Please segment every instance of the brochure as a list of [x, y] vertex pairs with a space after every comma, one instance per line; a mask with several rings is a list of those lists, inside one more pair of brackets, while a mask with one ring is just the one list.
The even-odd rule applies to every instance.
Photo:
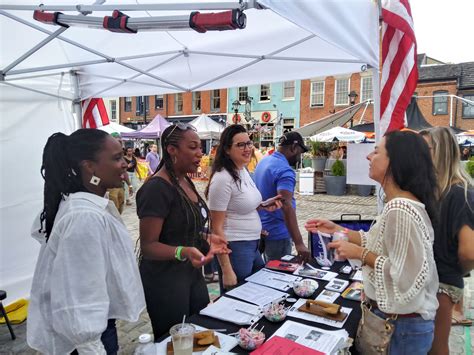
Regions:
[[256, 350], [250, 353], [250, 355], [271, 355], [280, 354], [315, 355], [324, 355], [325, 353], [315, 350], [295, 342], [287, 338], [282, 337], [278, 336], [273, 336], [260, 347]]
[[261, 306], [277, 301], [284, 300], [289, 294], [275, 289], [257, 284], [251, 282], [247, 282], [242, 285], [231, 290], [226, 293], [226, 295], [241, 299], [241, 300]]
[[344, 347], [349, 336], [346, 330], [329, 331], [288, 320], [283, 323], [283, 325], [272, 335], [271, 339], [276, 336], [291, 340], [297, 343], [326, 354], [335, 354]]
[[324, 233], [320, 231], [316, 233], [311, 233], [313, 234], [312, 238], [313, 242], [313, 253], [314, 257], [319, 265], [325, 267], [329, 267], [333, 265], [334, 261], [334, 252], [327, 246], [332, 240], [332, 235], [328, 233]]
[[223, 296], [215, 302], [210, 304], [199, 312], [202, 315], [208, 316], [217, 319], [230, 322], [239, 325], [247, 325], [259, 320], [263, 315], [261, 309], [257, 306], [244, 302]]
[[291, 263], [283, 261], [277, 260], [271, 260], [264, 266], [268, 269], [287, 272], [294, 272], [300, 265], [301, 264], [295, 263]]
[[361, 301], [362, 294], [363, 288], [363, 284], [360, 282], [356, 281], [352, 283], [349, 286], [341, 295], [343, 298], [352, 300], [357, 301]]
[[320, 301], [321, 301], [329, 303], [334, 303], [334, 302], [341, 294], [337, 292], [325, 289], [314, 299]]
[[293, 283], [302, 279], [301, 277], [296, 276], [289, 274], [279, 272], [266, 269], [262, 269], [257, 272], [251, 275], [244, 280], [250, 282], [251, 282], [273, 288], [283, 291], [286, 291], [292, 288]]
[[329, 281], [338, 276], [338, 273], [324, 270], [316, 268], [311, 265], [307, 263], [302, 266], [301, 266], [292, 274], [300, 276], [312, 278], [327, 281]]

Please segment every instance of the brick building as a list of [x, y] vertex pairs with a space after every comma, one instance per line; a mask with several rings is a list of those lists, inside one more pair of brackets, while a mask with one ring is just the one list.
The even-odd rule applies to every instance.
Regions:
[[171, 121], [178, 120], [182, 122], [190, 121], [202, 113], [207, 114], [214, 118], [222, 116], [224, 120], [227, 112], [227, 89], [217, 89], [216, 90], [189, 92], [171, 94], [148, 96], [124, 97], [120, 97], [120, 123], [129, 126], [136, 128], [148, 123], [158, 114], [159, 114]]

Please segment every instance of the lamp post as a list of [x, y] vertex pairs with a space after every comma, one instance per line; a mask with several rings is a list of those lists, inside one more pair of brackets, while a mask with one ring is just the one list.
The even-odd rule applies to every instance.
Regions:
[[251, 104], [253, 100], [253, 97], [247, 96], [245, 100], [245, 116], [247, 123], [254, 125], [255, 125], [255, 121], [254, 123], [251, 116]]
[[238, 99], [237, 99], [232, 103], [232, 107], [234, 111], [233, 123], [237, 124], [238, 122], [238, 113], [240, 105], [240, 103]]
[[[353, 90], [348, 94], [350, 101], [350, 105], [353, 106], [355, 105], [356, 99], [358, 96], [358, 94]], [[350, 124], [351, 129], [353, 126], [353, 118], [351, 117]]]

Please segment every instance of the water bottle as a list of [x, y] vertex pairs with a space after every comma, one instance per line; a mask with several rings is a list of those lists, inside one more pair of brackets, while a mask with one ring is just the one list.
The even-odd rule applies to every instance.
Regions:
[[[342, 240], [347, 241], [349, 240], [348, 235], [348, 229], [344, 228], [342, 231], [338, 231], [333, 234], [332, 241]], [[335, 250], [334, 253], [334, 260], [336, 261], [343, 262], [347, 260], [346, 258], [339, 256], [339, 255]]]
[[141, 334], [138, 339], [139, 344], [138, 345], [134, 353], [134, 355], [154, 355], [156, 354], [156, 350], [155, 345], [152, 341], [152, 338], [150, 334]]

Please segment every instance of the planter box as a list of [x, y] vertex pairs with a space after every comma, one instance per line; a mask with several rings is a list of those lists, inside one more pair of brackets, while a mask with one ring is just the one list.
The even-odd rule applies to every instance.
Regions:
[[357, 192], [359, 196], [368, 196], [371, 194], [373, 186], [371, 185], [357, 185]]
[[323, 157], [313, 157], [312, 160], [312, 167], [314, 171], [324, 171], [326, 163], [327, 158]]
[[328, 195], [330, 195], [341, 196], [345, 194], [346, 188], [346, 176], [324, 176], [326, 191]]

